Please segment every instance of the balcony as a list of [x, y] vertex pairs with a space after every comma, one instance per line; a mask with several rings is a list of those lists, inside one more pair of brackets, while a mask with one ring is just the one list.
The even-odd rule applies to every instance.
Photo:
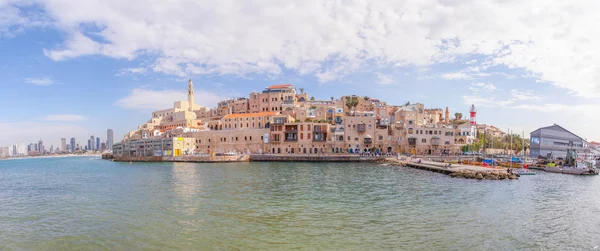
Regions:
[[288, 133], [296, 133], [299, 131], [296, 129], [289, 129], [285, 128], [287, 129], [283, 132]]
[[364, 142], [365, 144], [369, 144], [372, 143], [372, 136], [368, 134], [364, 137]]
[[439, 146], [440, 144], [439, 140], [440, 141], [441, 140], [437, 137], [432, 137], [431, 141], [431, 145], [434, 146]]
[[326, 141], [327, 135], [324, 133], [313, 133], [313, 141]]
[[284, 99], [283, 104], [292, 105], [294, 104], [294, 100], [285, 100]]
[[358, 124], [357, 127], [357, 131], [360, 132], [365, 132], [366, 130], [366, 125], [364, 124]]
[[408, 138], [408, 144], [411, 146], [416, 146], [416, 143], [417, 139], [415, 138]]
[[276, 125], [282, 125], [286, 123], [287, 122], [285, 118], [274, 118], [273, 121], [273, 123], [271, 124]]

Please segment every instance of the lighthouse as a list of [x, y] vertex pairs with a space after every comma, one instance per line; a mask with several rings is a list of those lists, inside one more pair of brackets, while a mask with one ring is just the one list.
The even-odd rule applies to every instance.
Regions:
[[473, 103], [470, 109], [470, 124], [475, 125], [476, 125], [476, 114], [477, 112]]

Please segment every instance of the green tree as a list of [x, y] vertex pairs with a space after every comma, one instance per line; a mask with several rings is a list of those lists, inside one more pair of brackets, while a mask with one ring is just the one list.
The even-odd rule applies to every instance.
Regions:
[[304, 92], [304, 88], [299, 88], [301, 93], [303, 94]]
[[345, 104], [348, 108], [348, 109], [353, 111], [353, 117], [355, 113], [355, 111], [354, 109], [358, 106], [359, 102], [358, 97], [354, 96], [350, 97], [347, 97], [345, 103]]
[[367, 101], [371, 98], [369, 96], [365, 96], [363, 97], [365, 101]]
[[408, 106], [412, 104], [410, 103], [412, 102], [408, 101], [404, 104], [404, 106]]
[[334, 99], [334, 97], [333, 96], [330, 97], [331, 99], [332, 102]]
[[314, 96], [309, 99], [312, 101], [314, 101], [315, 100]]

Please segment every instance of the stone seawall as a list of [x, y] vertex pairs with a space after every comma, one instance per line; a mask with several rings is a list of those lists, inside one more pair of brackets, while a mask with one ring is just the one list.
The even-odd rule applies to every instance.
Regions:
[[113, 160], [120, 162], [130, 162], [128, 161], [137, 162], [187, 162], [210, 163], [216, 163], [239, 162], [245, 162], [249, 161], [249, 155], [241, 155], [237, 156], [181, 156], [175, 157], [169, 156], [135, 157], [114, 157]]
[[303, 155], [299, 154], [291, 155], [285, 155], [256, 154], [252, 155], [224, 156], [180, 156], [176, 157], [168, 156], [132, 157], [116, 156], [112, 157], [112, 161], [125, 162], [192, 162], [205, 163], [246, 162], [250, 161], [255, 162], [376, 162], [384, 159], [384, 157], [363, 157], [356, 155]]
[[278, 155], [260, 154], [250, 155], [250, 161], [257, 162], [376, 162], [380, 160], [384, 159], [384, 157], [363, 157], [356, 155]]

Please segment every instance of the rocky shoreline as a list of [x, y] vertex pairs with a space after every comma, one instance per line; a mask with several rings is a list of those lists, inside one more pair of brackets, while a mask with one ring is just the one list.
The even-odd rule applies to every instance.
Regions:
[[494, 169], [475, 166], [470, 166], [466, 165], [441, 163], [428, 161], [423, 161], [420, 159], [408, 159], [404, 160], [386, 159], [379, 162], [381, 164], [395, 166], [404, 166], [424, 170], [446, 174], [454, 178], [460, 178], [484, 180], [514, 180], [520, 177], [518, 174], [512, 173], [508, 173], [503, 169]]

